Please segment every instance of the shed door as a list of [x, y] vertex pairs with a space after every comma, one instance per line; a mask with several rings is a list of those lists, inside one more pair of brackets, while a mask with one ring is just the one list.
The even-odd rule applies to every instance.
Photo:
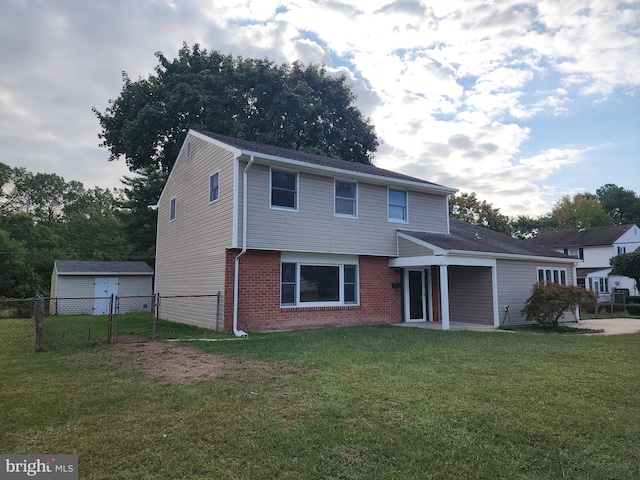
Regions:
[[[94, 315], [104, 315], [109, 313], [109, 298], [113, 295], [118, 296], [118, 291], [119, 279], [116, 277], [96, 277], [94, 284]], [[114, 304], [113, 308], [115, 308]]]

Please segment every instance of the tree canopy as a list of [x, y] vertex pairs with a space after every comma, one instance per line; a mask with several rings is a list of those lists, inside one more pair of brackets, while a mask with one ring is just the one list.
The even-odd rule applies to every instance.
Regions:
[[610, 264], [612, 268], [611, 274], [625, 276], [633, 279], [636, 285], [636, 289], [640, 291], [640, 249], [630, 253], [618, 254], [610, 259]]
[[479, 225], [498, 232], [506, 234], [511, 234], [511, 228], [508, 217], [500, 213], [499, 208], [495, 208], [490, 204], [485, 201], [481, 201], [477, 199], [475, 192], [469, 193], [462, 193], [449, 196], [449, 213], [450, 217], [459, 219], [475, 225]]
[[102, 128], [102, 146], [110, 149], [110, 160], [123, 156], [132, 171], [141, 171], [148, 167], [165, 172], [170, 171], [188, 128], [200, 129], [283, 147], [295, 149], [361, 163], [370, 163], [378, 144], [374, 128], [354, 105], [355, 97], [348, 84], [346, 76], [331, 77], [324, 68], [316, 65], [277, 65], [267, 60], [245, 59], [202, 49], [197, 43], [190, 49], [185, 42], [174, 60], [170, 60], [161, 52], [156, 53], [159, 63], [150, 77], [133, 81], [123, 72], [124, 85], [118, 98], [109, 101], [109, 105], [103, 113], [93, 108]]

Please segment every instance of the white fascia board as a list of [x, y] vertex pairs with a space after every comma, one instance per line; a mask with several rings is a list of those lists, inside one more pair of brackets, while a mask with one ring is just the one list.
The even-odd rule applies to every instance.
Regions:
[[154, 272], [58, 272], [57, 275], [60, 276], [121, 276], [153, 276]]
[[455, 255], [477, 257], [487, 257], [501, 259], [523, 260], [549, 262], [556, 263], [556, 262], [576, 265], [577, 263], [576, 259], [570, 258], [566, 258], [550, 257], [533, 255], [511, 254], [488, 252], [461, 251], [457, 250], [451, 250], [447, 253], [450, 255]]
[[252, 151], [242, 150], [243, 154], [249, 156], [253, 155], [258, 163], [258, 159], [266, 160], [309, 171], [320, 171], [328, 173], [335, 176], [350, 177], [366, 180], [370, 183], [376, 183], [385, 185], [389, 184], [406, 187], [411, 187], [412, 189], [442, 195], [449, 195], [457, 192], [458, 189], [432, 184], [427, 184], [394, 178], [362, 173], [338, 168], [321, 166], [307, 162], [289, 159], [284, 157], [280, 157]]
[[390, 267], [400, 267], [433, 266], [465, 266], [488, 267], [495, 267], [497, 263], [496, 258], [475, 258], [463, 256], [439, 255], [437, 256], [429, 256], [407, 257], [390, 259], [389, 264]]

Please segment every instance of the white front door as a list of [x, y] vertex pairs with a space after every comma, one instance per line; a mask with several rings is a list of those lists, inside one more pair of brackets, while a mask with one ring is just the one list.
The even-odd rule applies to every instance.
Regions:
[[405, 289], [405, 321], [410, 322], [418, 322], [427, 320], [427, 305], [428, 301], [426, 287], [426, 277], [424, 268], [419, 270], [407, 270], [405, 280], [407, 286]]
[[[118, 291], [119, 279], [116, 277], [96, 277], [94, 283], [94, 315], [104, 315], [109, 313], [109, 298], [113, 295], [118, 296]], [[115, 308], [114, 304], [113, 308]]]

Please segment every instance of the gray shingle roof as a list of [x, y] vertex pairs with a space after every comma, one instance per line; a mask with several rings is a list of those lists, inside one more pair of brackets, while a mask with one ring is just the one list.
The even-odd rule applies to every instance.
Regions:
[[546, 246], [552, 248], [560, 248], [603, 245], [611, 245], [618, 239], [628, 230], [635, 225], [632, 224], [614, 226], [598, 227], [576, 230], [570, 230], [541, 233], [527, 241], [536, 245]]
[[454, 189], [423, 180], [418, 178], [398, 173], [388, 170], [369, 165], [348, 161], [300, 151], [282, 148], [210, 132], [196, 130], [196, 132], [241, 150], [287, 159], [308, 163], [322, 167], [340, 169], [351, 172], [389, 178], [406, 181], [419, 183], [441, 189], [455, 191]]
[[56, 269], [59, 274], [81, 274], [102, 273], [125, 274], [134, 274], [149, 275], [153, 274], [153, 270], [144, 261], [88, 261], [66, 260], [56, 260], [55, 265]]
[[513, 255], [536, 256], [570, 259], [570, 257], [546, 247], [531, 244], [519, 239], [459, 220], [450, 218], [450, 235], [422, 232], [404, 231], [400, 230], [400, 232], [445, 250], [453, 250], [482, 253], [489, 253]]

